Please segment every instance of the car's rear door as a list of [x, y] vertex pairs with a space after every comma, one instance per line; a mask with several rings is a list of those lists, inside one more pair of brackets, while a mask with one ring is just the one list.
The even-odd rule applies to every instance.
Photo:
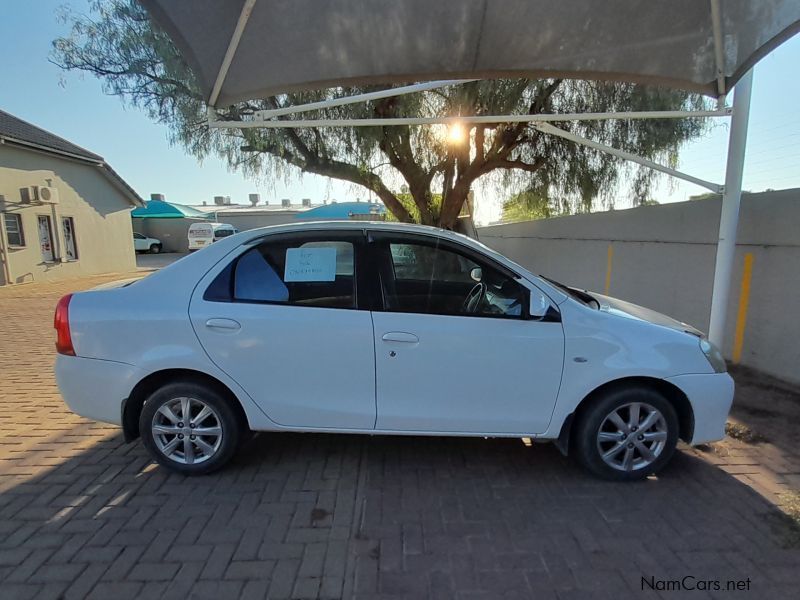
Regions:
[[191, 320], [203, 347], [215, 364], [240, 384], [274, 422], [285, 426], [308, 428], [372, 429], [375, 423], [374, 346], [370, 311], [359, 306], [356, 281], [363, 267], [360, 249], [364, 240], [362, 232], [319, 232], [273, 235], [244, 250], [234, 259], [212, 271], [195, 290], [190, 307]]
[[[370, 252], [375, 256], [383, 290], [383, 310], [374, 312], [378, 417], [375, 429], [388, 430], [454, 433], [538, 433], [546, 430], [552, 414], [561, 381], [564, 352], [564, 336], [560, 321], [554, 317], [541, 320], [528, 319], [529, 290], [504, 268], [454, 245], [445, 245], [435, 237], [373, 233]], [[480, 303], [468, 300], [478, 284], [476, 277], [487, 287]]]

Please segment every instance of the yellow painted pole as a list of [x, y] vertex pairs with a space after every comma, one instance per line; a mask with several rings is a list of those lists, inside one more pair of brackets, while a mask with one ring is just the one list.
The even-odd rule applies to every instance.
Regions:
[[734, 363], [739, 363], [741, 359], [749, 300], [752, 273], [753, 257], [753, 253], [746, 253], [744, 257], [744, 262], [740, 293], [732, 358]]
[[613, 258], [613, 245], [609, 243], [607, 254], [607, 268], [605, 282], [604, 294], [607, 295], [609, 294], [610, 288], [612, 268]]

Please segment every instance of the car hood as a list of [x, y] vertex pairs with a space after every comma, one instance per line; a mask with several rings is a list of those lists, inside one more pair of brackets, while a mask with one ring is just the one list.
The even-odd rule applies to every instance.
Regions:
[[624, 317], [648, 322], [657, 325], [684, 332], [701, 337], [705, 337], [703, 333], [691, 325], [684, 323], [656, 311], [619, 299], [591, 292], [591, 295], [596, 298], [600, 305], [600, 311]]

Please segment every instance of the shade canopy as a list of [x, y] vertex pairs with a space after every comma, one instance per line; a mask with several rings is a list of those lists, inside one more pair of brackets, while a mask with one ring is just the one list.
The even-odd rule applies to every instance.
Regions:
[[150, 200], [145, 203], [144, 207], [138, 208], [132, 211], [131, 216], [134, 218], [191, 218], [208, 219], [212, 216], [187, 206], [178, 204], [170, 203], [158, 200]]
[[262, 0], [140, 0], [158, 26], [169, 34], [196, 75], [211, 105], [222, 107], [238, 102], [287, 92], [343, 85], [380, 84], [460, 78], [537, 77], [559, 76], [659, 84], [716, 96], [725, 94], [756, 61], [800, 29], [800, 2], [793, 0]]
[[385, 207], [377, 203], [359, 202], [344, 202], [340, 203], [333, 203], [317, 207], [310, 210], [298, 213], [294, 219], [309, 220], [318, 219], [322, 220], [333, 219], [348, 219], [353, 215], [385, 214]]

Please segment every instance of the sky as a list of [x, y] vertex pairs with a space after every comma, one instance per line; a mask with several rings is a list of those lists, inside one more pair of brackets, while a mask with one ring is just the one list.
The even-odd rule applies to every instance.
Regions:
[[[163, 193], [169, 201], [187, 204], [211, 203], [215, 195], [230, 196], [233, 202], [247, 203], [248, 194], [256, 192], [271, 203], [286, 197], [299, 204], [301, 197], [317, 201], [369, 199], [368, 192], [356, 186], [312, 175], [271, 182], [255, 182], [227, 169], [221, 160], [210, 158], [200, 163], [178, 146], [169, 145], [166, 126], [152, 123], [144, 113], [124, 106], [119, 98], [103, 94], [100, 82], [87, 74], [65, 73], [48, 61], [52, 40], [68, 33], [68, 26], [57, 19], [58, 8], [66, 5], [79, 12], [88, 12], [88, 0], [37, 0], [30, 2], [0, 1], [0, 108], [103, 156], [145, 199], [152, 193]], [[743, 189], [751, 191], [800, 187], [800, 114], [797, 110], [797, 100], [800, 96], [800, 79], [797, 75], [800, 62], [800, 36], [795, 36], [756, 65]], [[706, 136], [687, 145], [681, 152], [679, 169], [703, 179], [723, 183], [728, 132], [727, 119], [722, 120]], [[663, 176], [651, 196], [662, 203], [688, 200], [691, 195], [706, 193], [704, 188]], [[499, 220], [504, 194], [481, 186], [476, 189], [476, 221], [483, 223]], [[631, 205], [623, 193], [614, 205], [618, 209]]]

